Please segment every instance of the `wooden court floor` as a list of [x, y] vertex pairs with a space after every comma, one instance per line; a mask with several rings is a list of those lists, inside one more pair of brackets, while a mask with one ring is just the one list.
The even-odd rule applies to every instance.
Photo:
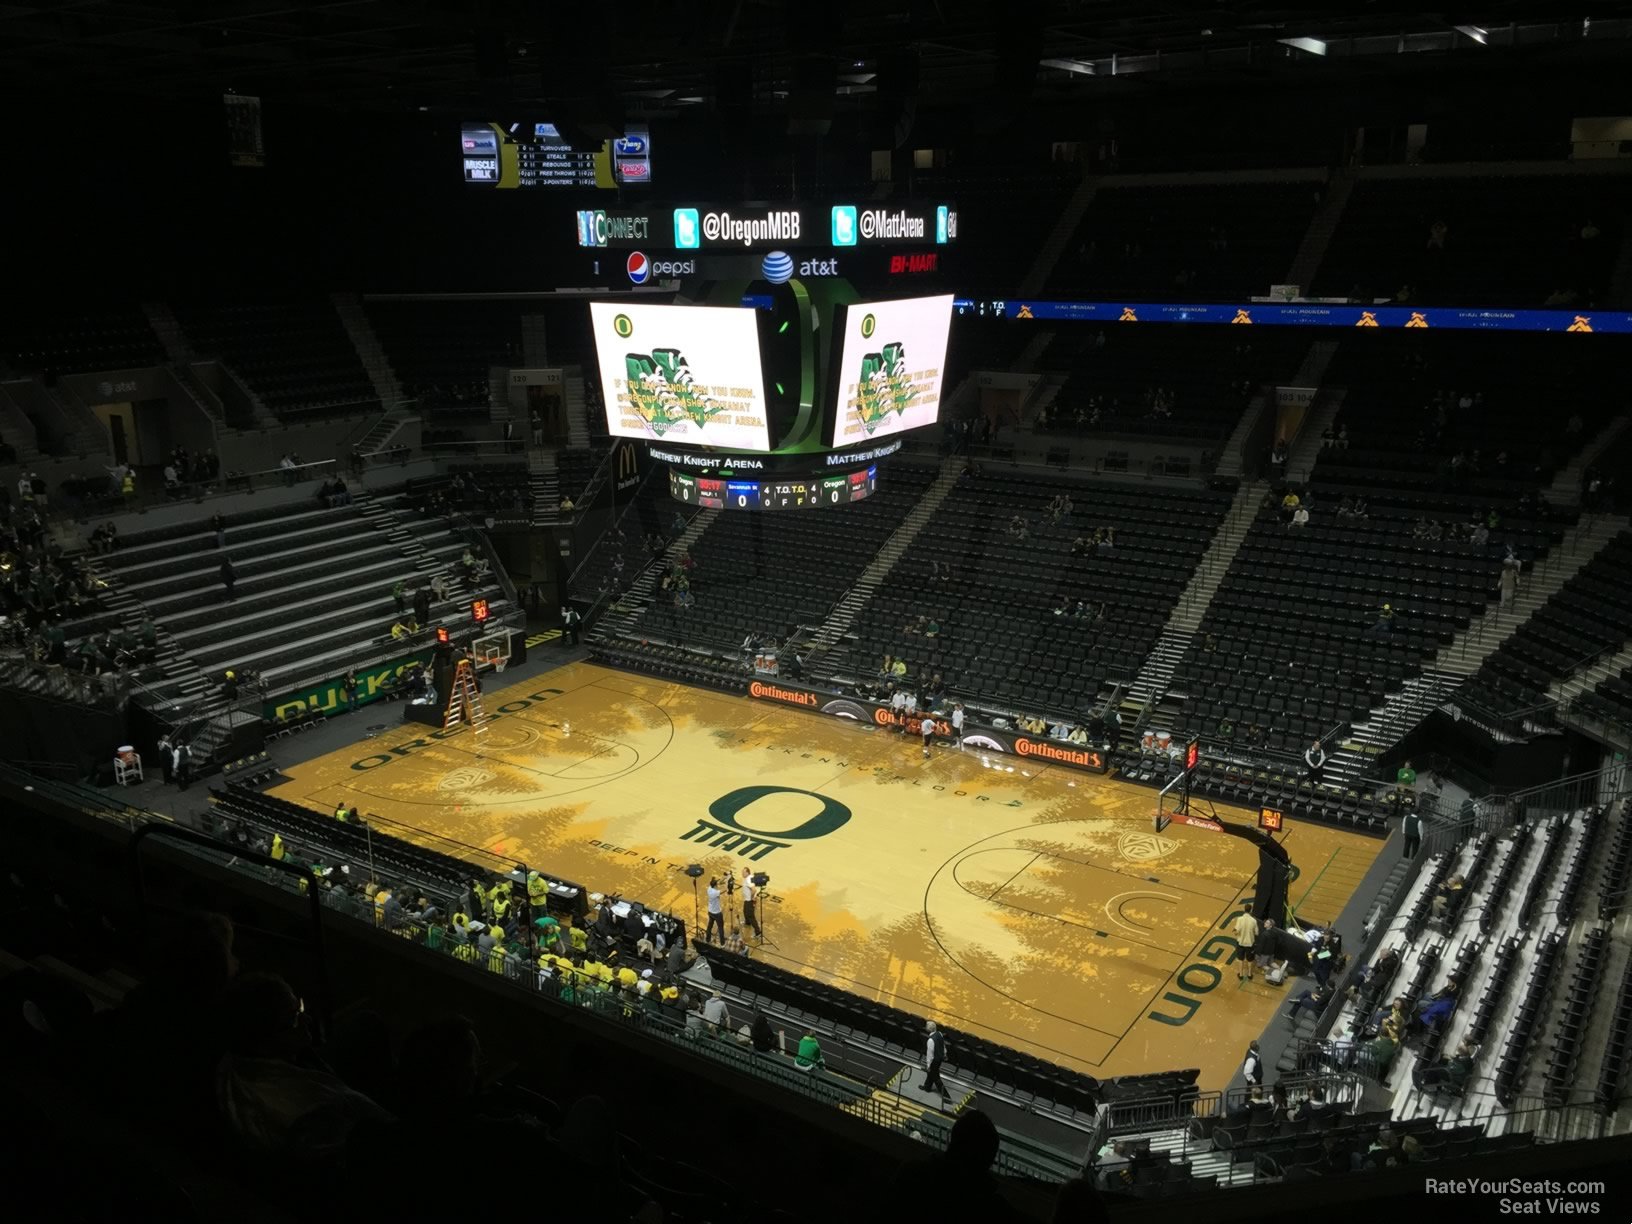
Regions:
[[[1285, 995], [1283, 988], [1239, 984], [1222, 931], [1250, 896], [1257, 852], [1239, 840], [1180, 825], [1153, 833], [1154, 791], [1024, 759], [937, 747], [926, 761], [916, 740], [867, 725], [574, 663], [484, 696], [490, 727], [433, 740], [425, 728], [396, 724], [359, 744], [284, 770], [291, 780], [273, 793], [328, 811], [342, 801], [406, 826], [546, 869], [600, 892], [617, 892], [693, 918], [693, 893], [683, 867], [698, 861], [713, 875], [748, 864], [770, 876], [762, 958], [1099, 1076], [1199, 1065], [1205, 1087], [1222, 1087]], [[1292, 823], [1284, 841], [1298, 872], [1289, 895], [1311, 922], [1335, 918], [1376, 856], [1382, 843], [1320, 825]], [[1223, 819], [1247, 822], [1249, 813], [1220, 808]]]

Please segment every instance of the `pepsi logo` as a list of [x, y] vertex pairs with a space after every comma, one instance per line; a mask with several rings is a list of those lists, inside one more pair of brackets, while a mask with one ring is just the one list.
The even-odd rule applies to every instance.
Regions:
[[648, 257], [640, 251], [630, 252], [626, 262], [626, 271], [631, 282], [637, 285], [643, 284], [649, 279], [651, 272], [651, 265]]

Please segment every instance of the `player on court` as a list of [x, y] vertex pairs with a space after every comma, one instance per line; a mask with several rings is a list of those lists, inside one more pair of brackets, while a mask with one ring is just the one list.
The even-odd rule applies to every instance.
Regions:
[[920, 715], [923, 754], [925, 758], [929, 757], [931, 740], [935, 731], [935, 720], [932, 714], [925, 712]]
[[963, 740], [963, 730], [965, 717], [964, 708], [962, 702], [956, 702], [954, 707], [951, 719], [954, 738], [957, 747], [961, 752]]

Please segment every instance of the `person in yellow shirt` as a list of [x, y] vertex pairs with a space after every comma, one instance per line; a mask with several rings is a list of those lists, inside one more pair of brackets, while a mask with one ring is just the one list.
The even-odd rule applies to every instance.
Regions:
[[545, 910], [549, 892], [549, 882], [536, 871], [529, 871], [527, 878], [527, 892], [529, 903], [534, 911], [535, 917], [542, 916]]
[[1252, 980], [1254, 961], [1254, 950], [1260, 934], [1259, 923], [1250, 910], [1245, 910], [1237, 917], [1232, 925], [1232, 930], [1238, 946], [1237, 954], [1238, 978], [1243, 981]]
[[616, 971], [616, 980], [620, 989], [633, 990], [639, 980], [638, 975], [631, 967], [623, 966]]
[[271, 843], [270, 856], [273, 860], [281, 862], [285, 857], [285, 845], [280, 834], [275, 832]]

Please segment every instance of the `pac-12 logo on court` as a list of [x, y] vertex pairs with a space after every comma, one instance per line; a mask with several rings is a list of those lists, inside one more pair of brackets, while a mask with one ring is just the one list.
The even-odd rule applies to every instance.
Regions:
[[1174, 852], [1178, 847], [1178, 842], [1147, 831], [1130, 831], [1122, 834], [1119, 839], [1119, 849], [1123, 857], [1131, 861], [1146, 862], [1155, 860]]
[[[777, 849], [786, 848], [794, 841], [812, 840], [835, 832], [850, 820], [852, 812], [846, 805], [812, 791], [780, 786], [750, 786], [737, 789], [713, 801], [709, 808], [710, 819], [698, 819], [695, 827], [680, 838], [728, 852], [758, 862]], [[777, 795], [807, 796], [821, 803], [821, 810], [790, 829], [773, 831], [752, 827], [741, 820], [741, 815], [758, 801]]]

